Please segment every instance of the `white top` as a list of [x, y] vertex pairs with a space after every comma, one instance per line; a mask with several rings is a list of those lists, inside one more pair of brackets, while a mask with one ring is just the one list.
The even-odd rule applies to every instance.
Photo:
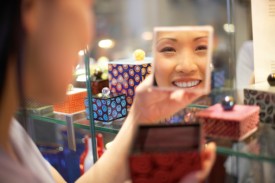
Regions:
[[54, 181], [46, 161], [42, 156], [35, 144], [22, 127], [17, 121], [13, 119], [10, 130], [10, 138], [13, 146], [17, 155], [21, 161], [21, 163], [17, 162], [13, 160], [3, 152], [0, 148], [0, 182], [7, 183], [16, 183], [20, 182], [33, 183], [54, 183]]
[[242, 89], [245, 87], [250, 85], [252, 80], [254, 69], [254, 59], [253, 42], [251, 41], [246, 41], [242, 46], [239, 51], [239, 53], [237, 61], [237, 70], [236, 75], [237, 73], [236, 80], [236, 85], [238, 89]]

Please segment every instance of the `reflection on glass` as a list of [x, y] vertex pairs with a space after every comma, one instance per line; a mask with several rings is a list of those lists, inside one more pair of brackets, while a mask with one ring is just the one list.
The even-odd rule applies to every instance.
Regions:
[[210, 89], [210, 63], [212, 48], [212, 37], [213, 31], [211, 27], [207, 26], [198, 26], [194, 27], [159, 27], [155, 28], [155, 34], [153, 47], [154, 63], [154, 74], [155, 78], [154, 85], [164, 88], [176, 88], [198, 90], [206, 92]]

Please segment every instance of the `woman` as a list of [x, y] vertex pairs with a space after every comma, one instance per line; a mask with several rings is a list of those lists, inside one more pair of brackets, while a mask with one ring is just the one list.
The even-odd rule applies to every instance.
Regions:
[[201, 88], [205, 87], [206, 81], [206, 69], [208, 62], [208, 42], [209, 32], [205, 31], [184, 31], [180, 30], [178, 31], [160, 31], [156, 33], [155, 44], [154, 48], [155, 66], [155, 77], [157, 85], [163, 87], [174, 87], [187, 89], [194, 88]]
[[[0, 70], [0, 141], [0, 182], [31, 182], [64, 182], [64, 180], [56, 170], [44, 160], [40, 153], [21, 125], [12, 117], [25, 98], [29, 98], [45, 104], [57, 103], [64, 99], [67, 87], [72, 79], [72, 71], [78, 59], [78, 51], [85, 48], [92, 38], [93, 26], [93, 18], [89, 11], [93, 1], [87, 0], [10, 0], [1, 3], [0, 20]], [[98, 183], [123, 182], [129, 179], [127, 160], [134, 132], [139, 121], [150, 122], [174, 113], [198, 96], [180, 91], [172, 92], [164, 92], [156, 91], [149, 86], [152, 78], [148, 78], [137, 90], [137, 96], [131, 111], [119, 133], [116, 137], [112, 146], [89, 171], [79, 178], [78, 182], [94, 182]], [[205, 178], [215, 158], [214, 145], [204, 151], [203, 170], [190, 177], [197, 179]]]

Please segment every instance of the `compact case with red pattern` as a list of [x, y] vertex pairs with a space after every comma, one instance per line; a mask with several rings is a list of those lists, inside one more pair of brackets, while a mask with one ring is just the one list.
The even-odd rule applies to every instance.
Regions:
[[210, 107], [204, 110], [197, 113], [198, 120], [203, 124], [203, 130], [206, 136], [211, 137], [215, 137], [233, 140], [241, 140], [245, 138], [250, 135], [257, 130], [258, 125], [259, 121], [259, 106], [235, 105], [232, 111], [224, 111], [220, 103], [215, 105]]
[[140, 126], [139, 130], [133, 146], [133, 150], [130, 159], [130, 170], [133, 183], [173, 183], [178, 182], [185, 176], [190, 173], [197, 171], [201, 169], [201, 155], [200, 151], [202, 142], [201, 128], [200, 124], [180, 124], [175, 125], [160, 125]]
[[122, 60], [112, 61], [108, 63], [109, 79], [109, 87], [112, 93], [117, 94], [125, 94], [126, 96], [127, 104], [127, 108], [129, 108], [132, 104], [135, 93], [135, 89], [151, 72], [151, 65], [152, 59], [150, 58], [146, 58], [142, 61], [136, 61], [132, 59], [128, 59]]

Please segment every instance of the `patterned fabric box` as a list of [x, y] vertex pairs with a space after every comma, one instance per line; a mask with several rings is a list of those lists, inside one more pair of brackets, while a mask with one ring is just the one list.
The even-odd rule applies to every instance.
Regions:
[[202, 111], [197, 113], [198, 120], [203, 123], [203, 130], [206, 136], [211, 137], [216, 137], [229, 139], [234, 140], [241, 140], [247, 137], [257, 129], [259, 121], [259, 106], [235, 105], [233, 111], [224, 111], [220, 103], [210, 107]]
[[127, 104], [127, 108], [129, 108], [132, 104], [135, 93], [135, 89], [151, 72], [151, 67], [152, 59], [146, 57], [144, 61], [136, 61], [129, 59], [109, 62], [108, 66], [109, 74], [109, 87], [112, 93], [123, 94], [127, 95], [126, 96]]
[[[99, 95], [93, 96], [93, 114], [94, 120], [102, 121], [105, 122], [112, 121], [117, 119], [122, 118], [127, 116], [127, 107], [126, 97], [124, 94], [120, 95], [117, 95], [106, 98], [104, 96], [103, 98], [101, 94], [97, 94]], [[88, 99], [85, 99], [86, 113], [87, 119], [89, 119], [89, 110], [88, 105], [89, 107]]]
[[55, 104], [54, 106], [54, 110], [55, 112], [68, 113], [70, 114], [73, 113], [85, 110], [85, 108], [84, 101], [87, 96], [87, 91], [88, 90], [79, 88], [75, 88], [71, 91], [68, 91], [67, 94], [66, 99], [63, 103]]
[[185, 176], [193, 172], [197, 171], [201, 169], [201, 155], [197, 152], [170, 152], [168, 153], [151, 153], [135, 154], [130, 157], [130, 168], [132, 180], [133, 183], [175, 183], [179, 182]]
[[270, 87], [269, 84], [264, 82], [265, 83], [261, 83], [253, 85], [245, 89], [244, 90], [244, 103], [247, 105], [258, 105], [260, 108], [260, 121], [264, 123], [270, 123], [275, 124], [275, 104], [274, 106], [275, 100], [275, 87]]

